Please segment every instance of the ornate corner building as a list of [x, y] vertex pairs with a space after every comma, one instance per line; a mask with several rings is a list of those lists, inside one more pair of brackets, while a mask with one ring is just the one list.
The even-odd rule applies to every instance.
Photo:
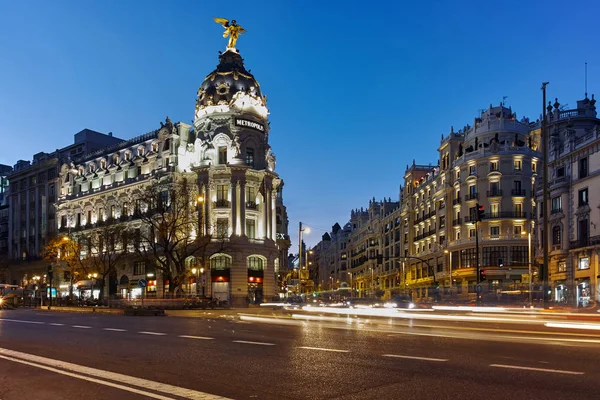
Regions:
[[[234, 48], [220, 54], [217, 69], [208, 75], [198, 90], [193, 126], [181, 122], [173, 123], [168, 117], [159, 129], [126, 141], [119, 140], [111, 145], [59, 161], [55, 200], [56, 218], [52, 220], [59, 235], [67, 235], [74, 240], [93, 237], [104, 227], [122, 225], [134, 240], [116, 244], [114, 249], [128, 254], [110, 274], [105, 283], [105, 293], [112, 296], [130, 297], [139, 295], [138, 281], [147, 279], [149, 296], [161, 297], [174, 289], [156, 266], [139, 259], [133, 250], [149, 227], [144, 225], [142, 215], [151, 209], [141, 200], [154, 182], [175, 182], [184, 178], [194, 183], [197, 200], [198, 227], [188, 233], [190, 237], [202, 236], [211, 238], [211, 243], [200, 257], [189, 256], [189, 276], [181, 286], [181, 291], [215, 297], [236, 307], [278, 295], [277, 284], [280, 265], [285, 265], [290, 242], [287, 232], [288, 219], [282, 196], [284, 183], [275, 171], [276, 159], [267, 139], [270, 131], [266, 101], [259, 84], [245, 68], [242, 58]], [[91, 294], [97, 283], [83, 279], [78, 285], [82, 295], [89, 288]], [[69, 281], [58, 283], [68, 287]]]

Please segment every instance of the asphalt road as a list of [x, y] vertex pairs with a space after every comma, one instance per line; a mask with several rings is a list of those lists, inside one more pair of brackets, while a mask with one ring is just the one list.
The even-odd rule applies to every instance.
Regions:
[[0, 399], [136, 399], [141, 398], [178, 399], [211, 399], [220, 396], [237, 399], [372, 399], [507, 399], [596, 399], [600, 390], [600, 372], [597, 367], [600, 354], [600, 331], [593, 332], [548, 328], [521, 322], [418, 320], [395, 321], [329, 317], [316, 321], [303, 321], [253, 316], [225, 319], [158, 317], [130, 317], [86, 314], [44, 313], [33, 310], [0, 311]]

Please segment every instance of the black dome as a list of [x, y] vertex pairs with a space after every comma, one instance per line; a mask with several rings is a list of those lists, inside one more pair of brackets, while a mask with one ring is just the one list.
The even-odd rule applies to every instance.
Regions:
[[252, 94], [262, 99], [259, 83], [255, 79], [252, 74], [247, 71], [244, 66], [242, 57], [236, 52], [229, 50], [219, 56], [220, 62], [216, 69], [206, 77], [199, 89], [198, 96], [197, 106], [202, 107], [220, 104], [229, 104], [235, 94], [241, 92]]

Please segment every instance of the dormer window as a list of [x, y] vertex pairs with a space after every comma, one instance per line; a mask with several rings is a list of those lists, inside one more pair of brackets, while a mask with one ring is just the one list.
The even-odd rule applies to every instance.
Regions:
[[100, 168], [103, 169], [107, 168], [106, 167], [106, 160], [102, 159], [104, 160], [101, 160], [100, 164]]
[[115, 154], [114, 156], [113, 154], [113, 164], [117, 165], [119, 162], [119, 156]]
[[94, 164], [90, 164], [89, 167], [89, 172], [92, 173], [94, 172], [95, 168]]
[[153, 152], [157, 152], [158, 150], [158, 144], [159, 143], [156, 142], [152, 143], [152, 150]]
[[79, 170], [79, 175], [82, 175], [80, 176], [84, 175], [84, 171], [85, 172], [83, 167], [80, 167]]
[[139, 147], [138, 150], [138, 156], [143, 156], [144, 154], [144, 149], [143, 147]]
[[131, 151], [130, 153], [129, 151], [125, 153], [125, 160], [130, 161], [131, 159]]

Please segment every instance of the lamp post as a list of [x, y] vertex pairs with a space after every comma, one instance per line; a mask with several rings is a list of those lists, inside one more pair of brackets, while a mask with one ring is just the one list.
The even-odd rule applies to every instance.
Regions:
[[303, 233], [306, 232], [307, 234], [311, 232], [309, 227], [303, 227], [303, 226], [302, 222], [299, 222], [299, 251], [298, 274], [298, 288], [297, 292], [300, 293], [301, 291], [301, 272], [303, 265], [303, 248], [302, 244], [303, 240]]
[[89, 274], [88, 275], [88, 279], [91, 280], [93, 279], [94, 280], [94, 284], [90, 283], [90, 299], [92, 300], [94, 299], [93, 295], [93, 291], [95, 284], [96, 279], [98, 275], [97, 273], [91, 273]]
[[532, 305], [532, 283], [533, 279], [532, 272], [532, 264], [531, 243], [531, 231], [528, 232], [522, 231], [522, 235], [523, 235], [527, 234], [528, 238], [528, 263], [529, 285], [529, 302], [530, 308]]
[[443, 253], [448, 254], [449, 258], [449, 272], [450, 286], [449, 291], [450, 289], [450, 295], [452, 295], [453, 282], [452, 275], [452, 253], [448, 250], [447, 249], [443, 251], [445, 252]]
[[204, 200], [203, 196], [199, 195], [197, 198], [198, 214], [198, 237], [203, 236], [204, 232], [203, 225], [203, 208]]
[[374, 284], [373, 286], [374, 280], [374, 272], [372, 267], [369, 267], [369, 268], [371, 271], [371, 277], [370, 288], [371, 288], [370, 292], [370, 296], [373, 297], [374, 295]]
[[350, 279], [350, 297], [353, 297], [353, 288], [352, 273], [350, 272], [346, 273], [349, 275]]

